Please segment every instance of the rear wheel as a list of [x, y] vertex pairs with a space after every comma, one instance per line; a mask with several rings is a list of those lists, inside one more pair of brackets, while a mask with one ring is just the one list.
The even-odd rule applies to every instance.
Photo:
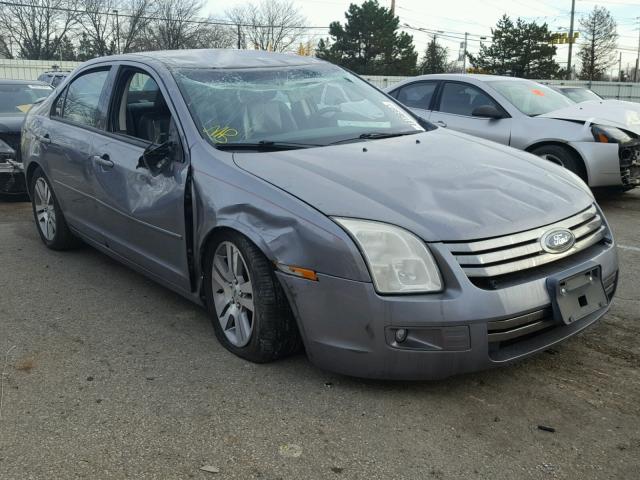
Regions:
[[46, 177], [41, 169], [37, 168], [34, 172], [31, 179], [30, 186], [33, 214], [41, 238], [47, 247], [56, 250], [65, 250], [77, 247], [81, 243], [79, 239], [73, 235], [69, 229], [61, 209], [59, 205], [49, 181]]
[[560, 145], [544, 145], [533, 150], [532, 153], [542, 158], [565, 167], [577, 175], [586, 183], [588, 183], [588, 176], [584, 164], [577, 154], [567, 148]]
[[230, 351], [241, 357], [254, 362], [263, 363], [286, 356], [300, 349], [301, 343], [296, 324], [284, 292], [275, 275], [272, 265], [259, 249], [245, 237], [236, 232], [226, 231], [217, 235], [210, 244], [205, 257], [205, 295], [207, 307], [211, 315], [215, 333], [220, 342]]

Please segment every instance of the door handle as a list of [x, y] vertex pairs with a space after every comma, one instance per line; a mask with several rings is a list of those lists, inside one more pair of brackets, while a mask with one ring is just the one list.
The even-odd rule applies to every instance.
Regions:
[[49, 134], [47, 133], [43, 135], [37, 135], [36, 137], [38, 141], [44, 144], [49, 144], [51, 143], [51, 139]]
[[114, 167], [114, 162], [110, 160], [109, 156], [108, 154], [104, 154], [100, 156], [95, 154], [92, 158], [96, 163], [100, 165], [104, 168], [106, 169], [110, 169]]
[[446, 129], [447, 125], [444, 121], [440, 120], [436, 120], [438, 121], [435, 121], [435, 124]]

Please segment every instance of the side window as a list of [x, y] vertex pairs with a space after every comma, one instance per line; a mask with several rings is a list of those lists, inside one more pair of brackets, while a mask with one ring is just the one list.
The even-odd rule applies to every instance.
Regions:
[[161, 91], [155, 80], [148, 74], [139, 70], [125, 69], [118, 81], [118, 91], [122, 93], [116, 96], [117, 101], [114, 105], [111, 124], [113, 132], [156, 144], [161, 144], [170, 140], [179, 141], [178, 133], [169, 108]]
[[[84, 74], [74, 80], [66, 89], [66, 95], [61, 95], [58, 99], [54, 108], [54, 114], [72, 122], [97, 128], [102, 128], [102, 114], [99, 104], [104, 85], [109, 74], [109, 70], [100, 70]], [[58, 102], [64, 97], [64, 102], [60, 113]]]
[[395, 98], [408, 107], [417, 108], [428, 110], [430, 107], [432, 98], [437, 86], [437, 82], [417, 82], [400, 88], [396, 93]]
[[493, 106], [500, 110], [500, 106], [487, 95], [479, 89], [468, 84], [460, 83], [446, 83], [442, 91], [439, 110], [444, 113], [448, 113], [466, 116], [472, 116], [472, 112], [478, 107], [488, 105]]

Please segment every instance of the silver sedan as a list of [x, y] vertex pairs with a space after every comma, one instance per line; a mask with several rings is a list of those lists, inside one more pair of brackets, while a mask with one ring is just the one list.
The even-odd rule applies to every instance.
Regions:
[[530, 80], [486, 75], [443, 74], [414, 77], [389, 87], [388, 93], [422, 117], [441, 127], [446, 127], [530, 152], [567, 168], [579, 176], [592, 187], [619, 186], [628, 189], [640, 185], [640, 109], [627, 102], [607, 101], [591, 101], [578, 104], [551, 88]]

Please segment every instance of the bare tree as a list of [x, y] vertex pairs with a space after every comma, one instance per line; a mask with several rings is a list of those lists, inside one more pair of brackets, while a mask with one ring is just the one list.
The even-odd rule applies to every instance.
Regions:
[[157, 0], [157, 6], [156, 15], [146, 28], [144, 38], [137, 47], [143, 50], [161, 50], [170, 49], [228, 47], [233, 41], [229, 28], [223, 25], [218, 25], [210, 19], [204, 19], [199, 16], [204, 5], [201, 0]]
[[294, 3], [289, 0], [262, 0], [261, 3], [251, 3], [231, 9], [227, 13], [230, 22], [238, 26], [238, 29], [249, 45], [261, 50], [268, 50], [280, 52], [294, 49], [305, 34], [304, 27], [306, 20]]
[[597, 6], [586, 16], [581, 18], [580, 23], [583, 36], [583, 42], [580, 49], [579, 56], [582, 64], [581, 73], [581, 78], [589, 80], [597, 80], [603, 78], [609, 67], [613, 65], [616, 61], [615, 50], [617, 46], [618, 35], [616, 29], [616, 23], [607, 9]]
[[155, 0], [126, 0], [126, 16], [121, 18], [117, 17], [118, 24], [117, 26], [121, 53], [128, 53], [136, 50], [136, 44], [143, 33], [148, 27], [151, 21], [151, 17], [156, 14], [157, 6]]
[[95, 56], [100, 56], [109, 55], [115, 53], [116, 33], [116, 26], [114, 20], [111, 16], [114, 10], [118, 10], [122, 2], [119, 0], [81, 0], [80, 6], [85, 12], [81, 15], [80, 20], [83, 29], [91, 43], [92, 51]]
[[7, 40], [12, 42], [18, 49], [20, 57], [28, 59], [43, 59], [47, 60], [59, 57], [59, 50], [61, 43], [78, 23], [77, 0], [22, 0], [20, 5], [3, 5], [3, 11], [0, 17], [0, 32]]

